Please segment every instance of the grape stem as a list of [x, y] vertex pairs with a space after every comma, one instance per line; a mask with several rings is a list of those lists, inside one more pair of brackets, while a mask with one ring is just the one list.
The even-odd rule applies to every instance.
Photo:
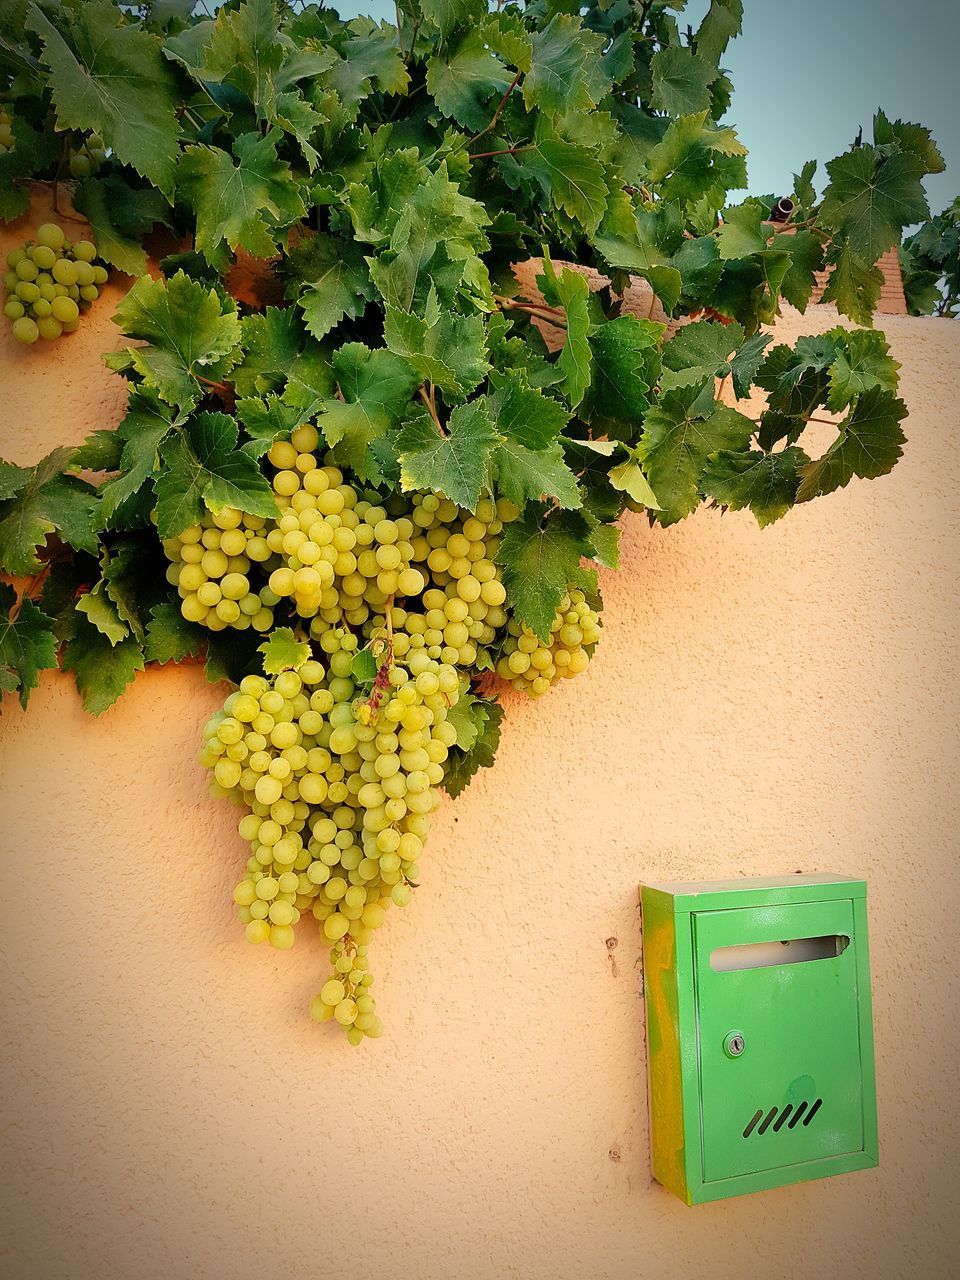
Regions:
[[447, 434], [442, 425], [439, 419], [435, 401], [435, 388], [431, 382], [429, 394], [424, 386], [420, 387], [418, 393], [436, 427], [439, 434], [445, 438]]
[[509, 309], [521, 311], [527, 313], [532, 317], [562, 328], [567, 328], [566, 315], [564, 311], [544, 304], [519, 301], [503, 296], [495, 295], [495, 300], [502, 309]]

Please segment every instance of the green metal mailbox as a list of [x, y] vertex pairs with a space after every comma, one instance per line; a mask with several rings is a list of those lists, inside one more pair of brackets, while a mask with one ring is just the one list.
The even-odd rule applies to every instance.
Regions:
[[877, 1165], [878, 1154], [865, 882], [826, 875], [799, 875], [790, 877], [644, 885], [641, 889], [653, 1177], [690, 1205]]

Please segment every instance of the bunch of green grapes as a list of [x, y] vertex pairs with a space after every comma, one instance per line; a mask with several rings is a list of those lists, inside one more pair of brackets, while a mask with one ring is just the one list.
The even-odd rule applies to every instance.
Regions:
[[4, 108], [0, 107], [0, 155], [4, 154], [15, 149], [15, 141], [12, 130], [13, 118], [9, 111]]
[[106, 157], [106, 150], [102, 137], [96, 133], [90, 133], [78, 147], [71, 146], [68, 165], [70, 174], [77, 179], [86, 179], [98, 171]]
[[446, 716], [461, 694], [458, 671], [419, 651], [403, 665], [386, 661], [376, 693], [364, 699], [351, 678], [357, 637], [347, 630], [329, 629], [320, 642], [329, 667], [313, 659], [272, 679], [248, 676], [206, 726], [200, 761], [214, 772], [213, 792], [232, 797], [249, 809], [237, 828], [253, 852], [234, 897], [248, 941], [286, 949], [294, 944], [294, 927], [307, 909], [320, 924], [322, 934], [333, 946], [334, 974], [310, 1008], [316, 1018], [337, 1020], [353, 1043], [381, 1032], [368, 989], [373, 980], [366, 965], [366, 947], [390, 907], [409, 903], [449, 751], [457, 732]]
[[[416, 494], [410, 517], [419, 534], [413, 539], [414, 563], [420, 565], [429, 584], [416, 608], [409, 600], [407, 609], [393, 609], [393, 647], [398, 658], [422, 649], [431, 657], [450, 665], [470, 669], [492, 665], [487, 652], [506, 623], [506, 592], [495, 557], [503, 524], [517, 518], [517, 507], [505, 500], [481, 499], [474, 514], [432, 494]], [[387, 619], [383, 615], [374, 617], [366, 632], [372, 636], [383, 636]]]
[[256, 589], [250, 583], [253, 566], [269, 566], [275, 559], [264, 536], [268, 521], [227, 506], [215, 514], [207, 514], [201, 523], [187, 528], [177, 537], [164, 541], [163, 546], [170, 563], [166, 580], [177, 587], [181, 600], [181, 613], [189, 621], [200, 623], [215, 632], [229, 628], [267, 632], [274, 624], [273, 607], [280, 601], [265, 582]]
[[321, 465], [316, 453], [320, 435], [312, 425], [299, 427], [288, 440], [276, 441], [267, 457], [276, 469], [272, 484], [282, 515], [267, 536], [268, 547], [281, 557], [281, 565], [270, 574], [269, 586], [279, 597], [291, 599], [299, 616], [319, 618], [318, 630], [343, 622], [358, 627], [369, 618], [371, 607], [382, 610], [392, 596], [418, 596], [426, 585], [423, 575], [412, 566], [414, 524], [407, 518], [391, 520], [375, 494], [372, 501], [347, 482], [338, 467]]
[[51, 341], [78, 328], [81, 314], [97, 297], [108, 276], [106, 268], [96, 261], [96, 246], [89, 240], [69, 242], [60, 226], [48, 222], [39, 228], [36, 239], [9, 253], [4, 281], [7, 297], [3, 312], [11, 322], [14, 339], [25, 344], [33, 344], [41, 338]]
[[559, 679], [572, 677], [584, 671], [589, 664], [591, 651], [600, 637], [600, 618], [586, 600], [583, 591], [571, 590], [562, 600], [552, 623], [549, 642], [543, 642], [525, 625], [512, 618], [508, 622], [507, 634], [496, 669], [498, 674], [515, 688], [535, 697], [543, 694]]

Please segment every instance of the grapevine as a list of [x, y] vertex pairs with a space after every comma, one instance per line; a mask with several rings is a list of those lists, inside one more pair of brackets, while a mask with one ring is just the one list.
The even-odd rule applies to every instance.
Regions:
[[[733, 91], [721, 59], [740, 28], [739, 0], [713, 0], [701, 24], [682, 33], [667, 3], [563, 6], [460, 0], [400, 0], [395, 25], [280, 0], [228, 0], [213, 16], [188, 1], [16, 3], [18, 18], [0, 46], [0, 217], [17, 230], [44, 186], [72, 232], [47, 223], [7, 257], [5, 315], [37, 361], [49, 340], [74, 328], [111, 271], [128, 282], [114, 318], [122, 342], [106, 363], [129, 387], [123, 422], [31, 465], [0, 461], [0, 688], [26, 703], [45, 669], [72, 671], [86, 709], [104, 713], [147, 664], [196, 660], [231, 689], [203, 732], [200, 756], [215, 795], [239, 804], [238, 834], [250, 853], [233, 898], [246, 940], [285, 950], [310, 926], [331, 956], [309, 1011], [357, 1043], [381, 1035], [371, 957], [375, 932], [417, 893], [432, 811], [494, 760], [504, 709], [515, 695], [537, 697], [587, 671], [603, 630], [599, 570], [619, 567], [619, 522], [630, 511], [664, 530], [705, 504], [775, 523], [796, 505], [891, 471], [904, 446], [896, 364], [878, 330], [840, 326], [787, 347], [767, 332], [785, 303], [804, 311], [825, 271], [825, 298], [856, 326], [869, 325], [881, 290], [877, 260], [928, 214], [922, 179], [944, 164], [926, 128], [876, 114], [871, 133], [825, 166], [802, 165], [789, 198], [729, 196], [747, 185], [746, 151], [726, 116]], [[938, 270], [954, 243], [945, 224], [906, 248], [920, 271]], [[825, 453], [809, 454], [805, 427], [826, 417], [837, 429]], [[640, 280], [650, 294], [646, 319], [627, 312], [625, 293]], [[537, 287], [521, 286], [515, 266], [534, 260]]]

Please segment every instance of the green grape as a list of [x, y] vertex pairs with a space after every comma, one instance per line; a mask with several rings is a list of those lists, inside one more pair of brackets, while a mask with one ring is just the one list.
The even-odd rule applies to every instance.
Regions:
[[25, 344], [33, 344], [39, 339], [40, 333], [37, 323], [28, 317], [24, 316], [14, 320], [12, 327], [13, 336], [17, 342]]
[[12, 320], [19, 320], [25, 313], [25, 309], [21, 301], [16, 298], [11, 298], [6, 303], [4, 307], [4, 313], [6, 317]]

